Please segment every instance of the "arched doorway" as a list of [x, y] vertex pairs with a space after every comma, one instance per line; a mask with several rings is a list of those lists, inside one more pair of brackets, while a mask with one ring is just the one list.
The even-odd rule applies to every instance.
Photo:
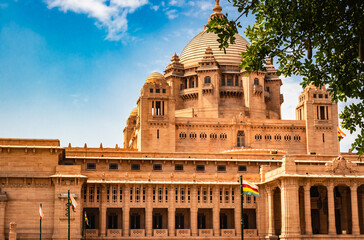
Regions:
[[336, 233], [339, 234], [351, 234], [352, 232], [352, 223], [351, 202], [351, 192], [349, 187], [347, 186], [336, 186], [334, 189], [335, 211], [335, 217]]
[[276, 187], [273, 193], [273, 198], [274, 216], [274, 231], [275, 235], [279, 236], [281, 233], [281, 192], [280, 188]]
[[312, 230], [313, 234], [328, 234], [328, 205], [327, 192], [327, 188], [323, 186], [312, 186], [310, 190], [311, 204], [311, 218]]

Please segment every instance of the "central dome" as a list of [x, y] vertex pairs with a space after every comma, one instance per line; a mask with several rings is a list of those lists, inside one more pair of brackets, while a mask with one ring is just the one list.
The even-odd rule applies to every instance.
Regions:
[[186, 46], [182, 52], [180, 56], [181, 63], [183, 63], [185, 68], [196, 66], [202, 59], [208, 46], [212, 49], [215, 58], [217, 62], [221, 65], [231, 65], [238, 66], [241, 62], [242, 58], [241, 53], [246, 51], [246, 46], [249, 45], [248, 41], [239, 34], [235, 34], [235, 44], [230, 44], [229, 48], [226, 49], [226, 55], [223, 50], [219, 50], [219, 44], [217, 41], [218, 37], [215, 33], [209, 32], [208, 34], [207, 29], [205, 29], [195, 36]]

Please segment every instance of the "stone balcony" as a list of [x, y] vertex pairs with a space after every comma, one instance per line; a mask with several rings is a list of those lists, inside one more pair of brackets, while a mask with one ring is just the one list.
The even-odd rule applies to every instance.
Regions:
[[200, 237], [212, 237], [213, 235], [213, 229], [199, 229], [198, 232]]
[[189, 89], [184, 89], [180, 91], [179, 96], [184, 100], [197, 99], [198, 97], [198, 88], [187, 88]]
[[261, 85], [253, 85], [253, 93], [259, 95], [263, 93], [263, 86]]
[[212, 93], [213, 89], [213, 84], [211, 83], [207, 83], [203, 84], [202, 88], [203, 94]]
[[130, 232], [130, 236], [133, 237], [145, 237], [145, 229], [131, 229]]
[[244, 91], [243, 92], [243, 87], [237, 86], [223, 86], [221, 87], [220, 88], [220, 97], [241, 97], [243, 95]]
[[107, 229], [107, 237], [109, 237], [118, 238], [122, 236], [122, 229]]
[[86, 236], [89, 237], [98, 237], [98, 229], [86, 229]]
[[168, 229], [153, 229], [153, 236], [156, 237], [168, 237]]
[[179, 237], [189, 237], [190, 235], [190, 229], [176, 229], [176, 236]]
[[235, 229], [221, 229], [221, 236], [224, 237], [235, 237]]

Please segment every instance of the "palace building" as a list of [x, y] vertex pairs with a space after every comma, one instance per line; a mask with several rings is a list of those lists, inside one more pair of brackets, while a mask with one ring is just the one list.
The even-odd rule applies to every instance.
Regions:
[[[71, 212], [71, 239], [83, 240], [84, 216], [86, 212], [89, 223], [85, 231], [88, 239], [240, 239], [242, 230], [246, 239], [355, 239], [364, 238], [364, 165], [354, 153], [340, 153], [337, 130], [338, 124], [338, 108], [324, 87], [308, 86], [297, 99], [296, 120], [281, 120], [281, 105], [284, 99], [280, 91], [282, 82], [268, 58], [266, 71], [248, 74], [238, 66], [241, 62], [241, 54], [249, 44], [242, 36], [236, 34], [236, 43], [230, 46], [225, 53], [218, 48], [217, 35], [207, 32], [206, 27], [189, 42], [180, 55], [175, 54], [163, 73], [151, 73], [143, 85], [135, 107], [130, 114], [124, 132], [124, 147], [104, 148], [101, 144], [99, 148], [81, 147], [61, 147], [59, 140], [43, 139], [0, 139], [0, 239], [13, 240], [30, 240], [39, 239], [39, 203], [43, 204], [42, 239], [67, 240], [68, 219], [65, 215], [68, 188], [78, 204], [76, 212]], [[244, 227], [240, 225], [241, 215], [239, 178], [241, 174], [245, 180], [255, 183], [259, 188], [260, 197], [245, 195], [243, 199], [243, 211]], [[220, 16], [222, 8], [217, 4], [211, 16]]]

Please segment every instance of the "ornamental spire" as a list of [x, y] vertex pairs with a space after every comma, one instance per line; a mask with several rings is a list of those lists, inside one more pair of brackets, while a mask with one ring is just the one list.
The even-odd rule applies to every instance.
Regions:
[[222, 8], [219, 4], [220, 1], [219, 0], [215, 0], [216, 5], [213, 8], [214, 13], [211, 14], [208, 21], [209, 22], [211, 21], [213, 17], [217, 16], [221, 17], [219, 16], [224, 16], [224, 15], [222, 12], [221, 14]]

